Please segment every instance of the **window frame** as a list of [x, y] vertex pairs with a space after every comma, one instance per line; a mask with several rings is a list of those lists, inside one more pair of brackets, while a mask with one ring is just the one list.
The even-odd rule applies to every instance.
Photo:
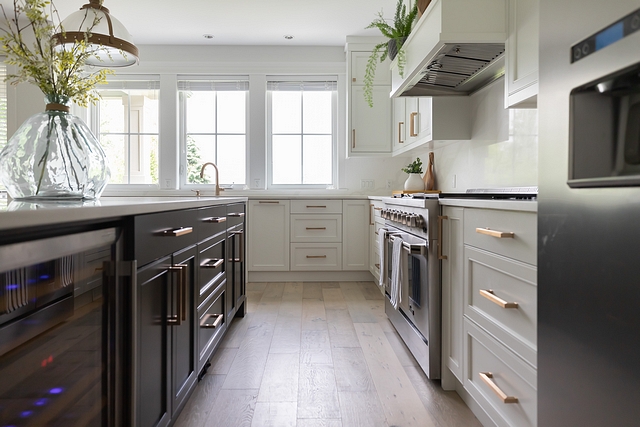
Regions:
[[[177, 75], [177, 82], [186, 81], [229, 82], [231, 81], [240, 82], [247, 82], [247, 89], [245, 95], [245, 183], [241, 184], [223, 184], [225, 189], [232, 190], [241, 190], [249, 188], [250, 171], [249, 164], [250, 130], [250, 88], [249, 84], [250, 78], [247, 74], [239, 75]], [[178, 102], [178, 122], [179, 166], [179, 185], [181, 189], [206, 191], [215, 189], [216, 183], [209, 184], [187, 183], [188, 178], [186, 116], [186, 103], [182, 94], [183, 91], [176, 86]], [[213, 162], [214, 159], [203, 159], [204, 162]], [[218, 136], [217, 129], [213, 135]]]
[[[267, 189], [282, 190], [315, 189], [337, 189], [338, 181], [338, 128], [339, 120], [338, 116], [339, 112], [338, 104], [339, 92], [339, 79], [337, 75], [330, 74], [318, 76], [267, 76], [266, 81], [267, 88], [270, 82], [289, 82], [293, 83], [314, 82], [331, 82], [335, 86], [331, 93], [331, 105], [332, 109], [331, 116], [332, 121], [331, 128], [331, 145], [332, 149], [331, 158], [331, 183], [327, 184], [273, 184], [273, 148], [272, 144], [273, 140], [272, 123], [272, 90], [266, 89], [266, 138], [267, 152], [266, 156], [267, 164], [266, 173], [267, 185]], [[306, 135], [301, 131], [301, 136]]]

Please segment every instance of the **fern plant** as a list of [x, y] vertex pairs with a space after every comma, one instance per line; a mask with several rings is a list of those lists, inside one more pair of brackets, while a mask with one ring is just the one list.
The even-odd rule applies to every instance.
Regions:
[[[387, 38], [394, 41], [397, 49], [398, 65], [398, 70], [401, 77], [404, 77], [404, 68], [406, 61], [405, 52], [403, 48], [404, 42], [409, 35], [411, 31], [413, 24], [417, 17], [418, 10], [416, 1], [408, 14], [406, 6], [402, 0], [398, 0], [392, 25], [384, 18], [382, 11], [378, 12], [378, 17], [371, 22], [365, 29], [376, 28]], [[371, 108], [373, 105], [373, 82], [378, 61], [383, 62], [389, 55], [389, 42], [384, 42], [376, 45], [369, 57], [365, 71], [364, 82], [364, 93], [365, 99]]]

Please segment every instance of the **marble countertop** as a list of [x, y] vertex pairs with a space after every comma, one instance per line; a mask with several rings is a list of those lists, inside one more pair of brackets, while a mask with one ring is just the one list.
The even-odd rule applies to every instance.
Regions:
[[202, 207], [247, 201], [247, 197], [103, 197], [95, 201], [62, 201], [56, 202], [34, 201], [30, 202], [14, 200], [0, 199], [0, 230], [28, 227], [53, 225], [79, 221], [104, 220], [128, 216], [167, 211]]

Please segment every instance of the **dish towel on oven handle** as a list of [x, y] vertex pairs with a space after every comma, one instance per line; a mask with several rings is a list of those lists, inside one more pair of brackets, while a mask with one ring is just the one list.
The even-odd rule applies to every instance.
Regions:
[[388, 230], [384, 228], [380, 228], [378, 231], [379, 236], [379, 264], [380, 268], [379, 275], [379, 282], [378, 284], [381, 289], [384, 289], [384, 283], [385, 273], [384, 269], [385, 261], [385, 257], [386, 237]]
[[403, 240], [398, 236], [393, 236], [393, 244], [391, 257], [392, 275], [391, 273], [390, 299], [391, 305], [397, 310], [402, 298], [401, 292], [402, 274], [402, 260]]

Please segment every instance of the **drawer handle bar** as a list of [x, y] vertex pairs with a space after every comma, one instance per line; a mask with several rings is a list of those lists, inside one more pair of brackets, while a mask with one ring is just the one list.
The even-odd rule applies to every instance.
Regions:
[[327, 208], [327, 206], [325, 205], [307, 205], [306, 208]]
[[374, 207], [374, 204], [370, 204], [369, 211], [369, 225], [375, 225], [374, 221], [373, 223], [372, 213], [372, 209], [370, 209]]
[[517, 397], [507, 396], [495, 383], [492, 379], [493, 378], [493, 374], [489, 372], [480, 372], [479, 375], [480, 377], [504, 403], [517, 403], [519, 402]]
[[439, 261], [440, 260], [447, 260], [448, 258], [445, 254], [444, 256], [442, 252], [443, 242], [443, 220], [448, 220], [448, 216], [438, 216], [438, 249], [437, 253]]
[[306, 258], [311, 259], [327, 258], [327, 255], [307, 255]]
[[244, 212], [241, 212], [237, 213], [228, 213], [228, 216], [231, 217], [244, 217], [245, 215], [245, 213]]
[[228, 221], [226, 217], [209, 217], [211, 218], [207, 218], [203, 219], [203, 222], [210, 223], [220, 223]]
[[177, 237], [192, 233], [194, 228], [190, 227], [181, 227], [181, 228], [170, 230], [165, 230], [162, 234], [166, 236]]
[[398, 143], [400, 144], [404, 143], [404, 140], [402, 138], [402, 127], [404, 124], [404, 122], [398, 122]]
[[492, 230], [487, 227], [488, 228], [476, 228], [476, 232], [478, 233], [487, 235], [498, 238], [514, 238], [515, 234], [514, 232], [503, 232], [495, 230]]
[[209, 268], [214, 269], [219, 267], [224, 263], [224, 259], [207, 259], [199, 266], [202, 268]]
[[259, 201], [259, 204], [279, 204], [279, 201]]
[[380, 270], [380, 265], [381, 264], [378, 263], [374, 264], [377, 269]]
[[324, 227], [306, 227], [306, 230], [325, 230], [328, 228]]
[[379, 232], [377, 231], [373, 233], [375, 233], [375, 235], [379, 235]]
[[374, 210], [380, 211], [383, 209], [379, 207], [374, 207]]
[[[217, 328], [219, 326], [223, 319], [224, 315], [222, 314], [206, 314], [200, 322], [200, 327], [204, 328], [213, 329]], [[215, 321], [212, 323], [206, 323], [211, 317], [216, 317]]]
[[498, 297], [494, 293], [494, 291], [489, 289], [490, 290], [480, 290], [480, 295], [484, 297], [503, 308], [519, 308], [519, 304], [516, 302], [508, 302]]

